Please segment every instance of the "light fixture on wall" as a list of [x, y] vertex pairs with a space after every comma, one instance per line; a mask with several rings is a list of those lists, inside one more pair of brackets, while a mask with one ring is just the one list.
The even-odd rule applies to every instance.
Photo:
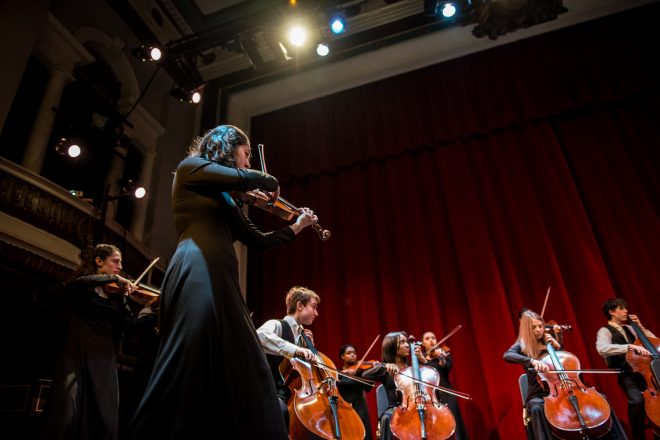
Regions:
[[79, 144], [73, 140], [63, 137], [61, 137], [58, 143], [55, 147], [55, 151], [60, 154], [67, 157], [74, 159], [80, 156], [82, 152], [82, 149]]
[[186, 102], [196, 104], [201, 102], [203, 86], [190, 90], [180, 87], [173, 88], [170, 95], [177, 99], [181, 102]]
[[141, 43], [133, 49], [132, 53], [134, 56], [144, 62], [148, 61], [157, 62], [161, 60], [165, 51], [159, 46], [154, 44], [146, 43]]

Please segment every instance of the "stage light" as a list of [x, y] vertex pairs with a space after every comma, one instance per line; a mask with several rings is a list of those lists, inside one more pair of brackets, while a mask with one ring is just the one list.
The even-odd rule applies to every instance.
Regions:
[[171, 95], [177, 99], [181, 102], [186, 102], [196, 104], [201, 102], [202, 95], [200, 89], [200, 88], [192, 90], [187, 90], [183, 88], [179, 87], [171, 90]]
[[157, 47], [152, 47], [150, 51], [150, 56], [151, 60], [155, 61], [159, 61], [161, 59], [162, 55], [162, 51]]
[[70, 139], [63, 136], [55, 147], [55, 151], [60, 154], [67, 157], [74, 159], [80, 156], [82, 152], [82, 148], [76, 143]]
[[304, 45], [307, 35], [306, 30], [301, 26], [295, 26], [290, 29], [288, 34], [290, 43], [295, 46], [300, 47]]
[[321, 43], [317, 45], [316, 51], [319, 56], [324, 57], [328, 55], [330, 50], [328, 45], [323, 43]]
[[346, 22], [344, 17], [339, 15], [336, 15], [331, 18], [330, 23], [330, 27], [333, 33], [336, 34], [340, 34], [344, 32], [346, 26]]
[[449, 18], [455, 15], [456, 11], [456, 6], [452, 3], [446, 3], [442, 8], [441, 12], [444, 17]]
[[76, 144], [71, 144], [67, 149], [67, 153], [71, 158], [75, 158], [81, 155], [81, 150], [80, 146]]
[[153, 61], [155, 62], [161, 60], [163, 55], [163, 49], [158, 46], [151, 44], [141, 43], [132, 50], [132, 54], [139, 59], [144, 62], [149, 61]]
[[135, 188], [134, 193], [133, 193], [135, 198], [140, 199], [144, 198], [146, 196], [146, 192], [147, 192], [145, 188], [140, 186], [140, 187]]

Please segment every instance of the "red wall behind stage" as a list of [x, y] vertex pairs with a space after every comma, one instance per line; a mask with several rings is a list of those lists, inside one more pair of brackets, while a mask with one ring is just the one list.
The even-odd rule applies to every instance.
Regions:
[[[295, 243], [264, 253], [250, 253], [248, 301], [257, 322], [284, 315], [283, 293], [297, 283], [314, 289], [323, 297], [313, 329], [318, 348], [338, 361], [338, 346], [351, 341], [362, 353], [376, 335], [400, 329], [419, 335], [429, 328], [441, 336], [460, 323], [464, 328], [449, 340], [455, 360], [452, 378], [456, 389], [470, 393], [475, 400], [459, 403], [471, 438], [522, 438], [521, 403], [516, 380], [522, 368], [502, 362], [502, 354], [517, 338], [517, 312], [523, 305], [540, 311], [548, 285], [553, 288], [545, 317], [573, 324], [574, 332], [566, 337], [566, 349], [578, 355], [584, 367], [604, 367], [594, 347], [596, 329], [604, 323], [599, 307], [607, 297], [623, 296], [648, 327], [660, 335], [658, 308], [660, 245], [660, 72], [652, 21], [660, 9], [654, 5], [516, 43], [253, 118], [251, 138], [267, 145], [268, 170], [280, 178], [283, 195], [292, 202], [312, 207], [334, 236], [322, 244], [311, 231], [305, 231]], [[619, 417], [627, 423], [625, 399], [612, 376], [591, 376], [587, 379], [608, 395]], [[265, 230], [283, 225], [277, 220], [253, 211], [252, 218]]]

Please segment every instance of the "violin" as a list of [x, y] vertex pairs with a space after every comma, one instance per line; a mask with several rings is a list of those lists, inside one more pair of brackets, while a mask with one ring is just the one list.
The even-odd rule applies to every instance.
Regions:
[[353, 407], [342, 398], [337, 389], [338, 374], [335, 366], [331, 359], [317, 350], [304, 332], [301, 335], [305, 344], [314, 354], [316, 358], [316, 363], [310, 363], [298, 358], [284, 359], [280, 365], [280, 372], [286, 383], [293, 391], [293, 396], [289, 403], [289, 437], [293, 440], [309, 439], [320, 437], [326, 439], [361, 440], [365, 438], [365, 429], [362, 421]]
[[644, 377], [647, 387], [642, 393], [644, 400], [644, 404], [647, 416], [653, 425], [653, 430], [656, 435], [660, 437], [660, 398], [659, 394], [660, 388], [657, 377], [653, 373], [650, 363], [660, 359], [660, 338], [648, 338], [644, 333], [636, 322], [628, 320], [637, 337], [633, 345], [641, 345], [651, 353], [651, 357], [640, 355], [631, 350], [626, 353], [626, 361], [631, 366], [633, 371], [639, 373]]
[[446, 345], [441, 346], [431, 350], [426, 353], [426, 358], [430, 360], [433, 359], [443, 357], [443, 358], [449, 355], [451, 351], [450, 347]]
[[439, 374], [434, 368], [420, 365], [412, 347], [420, 344], [414, 342], [414, 337], [411, 336], [411, 366], [405, 368], [394, 377], [397, 387], [403, 394], [402, 403], [394, 409], [390, 425], [392, 433], [399, 440], [435, 439], [442, 440], [450, 438], [455, 431], [456, 423], [453, 415], [446, 405], [438, 400], [434, 388], [422, 383], [427, 383], [438, 387], [440, 379]]
[[[240, 193], [236, 196], [240, 202], [248, 205], [257, 207], [286, 220], [290, 221], [295, 217], [302, 213], [301, 209], [295, 206], [283, 198], [278, 196], [274, 201], [265, 193], [259, 190], [253, 190]], [[322, 228], [316, 220], [311, 226], [322, 241], [328, 240], [331, 236], [331, 231]]]
[[[136, 302], [145, 306], [150, 306], [154, 304], [159, 300], [160, 294], [160, 290], [148, 285], [139, 282], [136, 289], [128, 294], [127, 297]], [[123, 294], [127, 292], [125, 287], [114, 282], [104, 285], [103, 288], [104, 292], [109, 295], [114, 295]]]
[[[240, 202], [255, 206], [286, 220], [291, 220], [296, 216], [302, 213], [301, 209], [295, 206], [283, 198], [279, 196], [274, 200], [265, 193], [259, 190], [253, 190], [238, 194], [238, 198]], [[328, 240], [331, 236], [331, 231], [323, 229], [316, 221], [310, 226], [315, 230], [322, 241]], [[258, 144], [257, 148], [260, 160], [261, 168], [262, 172], [267, 173], [265, 161], [264, 144]]]
[[548, 396], [544, 397], [544, 412], [551, 429], [560, 439], [573, 439], [596, 438], [608, 433], [612, 425], [611, 414], [611, 409], [605, 398], [592, 387], [587, 387], [581, 380], [578, 373], [581, 369], [579, 360], [574, 354], [564, 351], [557, 351], [550, 341], [546, 346], [548, 353], [540, 359], [553, 373], [538, 372], [538, 377], [547, 384], [550, 391]]
[[349, 374], [355, 374], [359, 371], [362, 372], [370, 369], [374, 367], [382, 364], [382, 362], [375, 360], [371, 360], [367, 361], [363, 361], [362, 363], [357, 363], [354, 365], [344, 369], [342, 371]]
[[[139, 282], [151, 269], [152, 269], [159, 259], [157, 256], [147, 267], [138, 278], [134, 282], [136, 289], [127, 295], [132, 300], [147, 307], [156, 303], [160, 296], [160, 290], [156, 288]], [[124, 294], [128, 292], [125, 286], [115, 282], [111, 282], [103, 286], [104, 293], [111, 295]]]

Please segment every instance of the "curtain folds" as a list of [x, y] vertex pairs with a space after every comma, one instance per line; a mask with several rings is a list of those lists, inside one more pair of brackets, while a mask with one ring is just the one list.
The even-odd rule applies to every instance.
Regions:
[[[297, 205], [311, 207], [334, 236], [327, 242], [320, 242], [312, 231], [304, 231], [293, 244], [263, 253], [250, 253], [248, 299], [256, 323], [285, 314], [284, 293], [293, 285], [306, 285], [321, 294], [320, 315], [313, 327], [317, 347], [338, 361], [339, 345], [355, 343], [360, 356], [376, 335], [403, 329], [421, 338], [422, 331], [433, 330], [439, 338], [460, 323], [464, 328], [448, 341], [455, 359], [452, 377], [455, 388], [473, 394], [474, 401], [459, 403], [472, 438], [524, 438], [517, 381], [521, 368], [503, 363], [502, 354], [517, 338], [517, 311], [524, 306], [540, 312], [547, 287], [552, 289], [545, 317], [572, 324], [574, 331], [565, 337], [566, 348], [580, 358], [585, 368], [605, 367], [595, 350], [595, 332], [604, 322], [600, 309], [603, 300], [616, 295], [626, 298], [648, 328], [660, 335], [660, 319], [657, 314], [660, 277], [656, 270], [660, 255], [660, 107], [658, 53], [651, 47], [651, 17], [660, 12], [657, 4], [520, 42], [257, 117], [252, 120], [252, 140], [267, 144], [268, 170], [280, 178], [283, 196]], [[608, 396], [621, 420], [626, 420], [625, 399], [614, 378], [594, 375], [585, 378]], [[250, 215], [262, 229], [281, 227], [283, 223], [254, 211]], [[368, 357], [380, 358], [379, 347]]]

